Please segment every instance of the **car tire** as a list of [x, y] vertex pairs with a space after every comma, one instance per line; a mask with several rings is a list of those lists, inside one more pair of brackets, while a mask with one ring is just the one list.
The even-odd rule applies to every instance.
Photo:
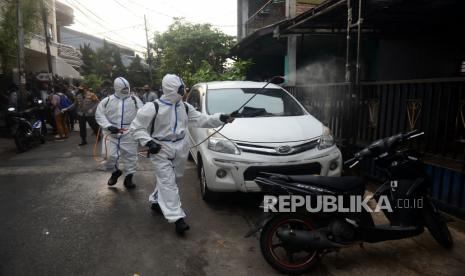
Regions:
[[204, 167], [202, 163], [201, 162], [199, 163], [200, 189], [201, 195], [203, 200], [210, 203], [215, 201], [218, 197], [218, 194], [214, 192], [209, 189]]

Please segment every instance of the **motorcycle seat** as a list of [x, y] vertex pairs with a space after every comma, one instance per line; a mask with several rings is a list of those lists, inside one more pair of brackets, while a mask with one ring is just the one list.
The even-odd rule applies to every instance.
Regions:
[[365, 190], [365, 183], [361, 178], [352, 176], [340, 177], [332, 177], [309, 175], [292, 175], [287, 177], [293, 182], [298, 184], [315, 186], [337, 192], [363, 194]]

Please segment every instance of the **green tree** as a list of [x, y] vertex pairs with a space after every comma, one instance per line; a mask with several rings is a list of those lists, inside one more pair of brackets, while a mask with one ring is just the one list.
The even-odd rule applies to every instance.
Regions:
[[217, 72], [207, 61], [203, 61], [201, 66], [192, 77], [191, 79], [193, 83], [205, 82], [214, 81], [239, 80], [244, 80], [246, 75], [247, 70], [252, 63], [250, 60], [231, 60], [231, 63], [226, 65], [222, 73]]
[[132, 87], [140, 87], [144, 85], [149, 83], [148, 70], [141, 64], [142, 60], [137, 54], [136, 56], [128, 67], [127, 70], [127, 79], [130, 83]]
[[92, 72], [98, 76], [104, 79], [111, 79], [117, 76], [124, 76], [126, 73], [126, 69], [122, 62], [121, 55], [119, 48], [111, 44], [104, 40], [103, 47], [99, 48], [95, 51], [95, 55], [93, 63], [93, 68]]
[[93, 91], [96, 91], [97, 87], [100, 86], [103, 81], [102, 77], [92, 73], [84, 76], [84, 84], [93, 89]]
[[173, 73], [181, 75], [186, 83], [190, 85], [194, 84], [194, 75], [197, 73], [197, 77], [203, 74], [197, 70], [210, 70], [216, 74], [223, 74], [226, 70], [226, 63], [229, 56], [229, 50], [234, 43], [234, 38], [224, 33], [208, 24], [195, 24], [187, 23], [178, 17], [169, 27], [167, 31], [163, 33], [155, 33], [154, 42], [152, 46], [154, 54], [154, 62], [155, 78], [158, 80], [167, 73]]
[[[0, 36], [0, 54], [2, 67], [4, 74], [11, 74], [11, 69], [16, 66], [17, 38], [17, 30], [16, 1], [3, 1], [6, 2], [0, 11]], [[41, 31], [40, 16], [40, 1], [34, 0], [21, 0], [21, 6], [23, 17], [24, 39], [24, 45], [28, 44], [33, 33]]]
[[96, 52], [90, 47], [90, 43], [82, 45], [80, 45], [80, 51], [82, 55], [82, 59], [83, 63], [81, 66], [81, 72], [83, 76], [89, 75], [93, 73], [95, 73], [96, 59]]

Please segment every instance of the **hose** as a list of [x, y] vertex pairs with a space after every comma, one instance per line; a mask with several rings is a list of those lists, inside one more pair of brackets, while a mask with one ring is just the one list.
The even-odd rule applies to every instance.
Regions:
[[218, 132], [221, 131], [223, 129], [226, 124], [225, 122], [220, 128], [216, 130], [206, 138], [197, 144], [193, 146], [190, 147], [189, 149], [190, 149], [200, 146], [202, 144], [214, 135], [218, 133], [219, 134], [224, 137], [228, 140], [231, 140], [220, 133]]
[[[97, 156], [97, 147], [99, 140], [101, 129], [100, 127], [97, 132], [96, 139], [93, 148], [93, 159], [98, 163], [100, 163], [108, 159], [108, 152], [107, 143], [108, 137], [111, 133], [106, 134], [103, 138], [104, 146], [105, 149], [104, 153], [104, 157], [102, 159], [98, 159]], [[120, 133], [122, 133], [128, 129], [120, 129]]]
[[106, 160], [107, 160], [108, 151], [107, 147], [107, 143], [108, 135], [110, 134], [106, 134], [103, 138], [103, 141], [105, 145], [105, 153], [103, 158], [102, 159], [98, 159], [97, 156], [97, 147], [99, 140], [101, 129], [102, 128], [99, 128], [96, 135], [96, 139], [93, 148], [93, 158], [95, 162], [100, 163]]
[[[257, 90], [254, 94], [253, 96], [252, 96], [243, 104], [235, 111], [230, 114], [239, 114], [239, 111], [246, 105], [264, 89], [273, 81], [274, 77], [272, 79], [267, 82], [264, 86], [258, 89]], [[226, 124], [225, 122], [220, 128], [216, 130], [206, 138], [197, 144], [189, 148], [190, 149], [194, 148], [199, 146], [205, 142], [210, 138], [216, 134], [219, 134], [226, 139], [231, 142], [233, 142], [232, 140], [220, 133], [219, 132], [223, 129]]]

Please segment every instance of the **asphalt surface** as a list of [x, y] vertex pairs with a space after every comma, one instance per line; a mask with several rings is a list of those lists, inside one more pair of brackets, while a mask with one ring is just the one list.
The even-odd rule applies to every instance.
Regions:
[[[16, 154], [10, 140], [1, 140], [0, 154], [0, 275], [276, 275], [275, 271], [269, 267], [261, 256], [257, 237], [247, 238], [243, 237], [259, 213], [257, 207], [260, 200], [259, 195], [227, 194], [214, 204], [206, 204], [201, 200], [198, 181], [195, 171], [195, 164], [189, 163], [180, 189], [183, 203], [191, 229], [184, 238], [174, 234], [174, 226], [166, 222], [162, 216], [150, 210], [147, 200], [154, 186], [152, 167], [148, 160], [141, 158], [138, 172], [134, 179], [138, 188], [129, 192], [122, 186], [122, 178], [114, 188], [108, 188], [106, 182], [110, 173], [96, 170], [96, 163], [92, 160], [91, 145], [82, 148], [78, 147], [78, 134], [74, 133], [67, 141], [50, 141], [23, 154]], [[465, 236], [460, 228], [460, 222], [451, 222], [455, 245], [453, 251], [446, 251], [439, 247], [427, 232], [413, 239], [356, 246], [326, 255], [312, 275], [388, 275], [392, 274], [413, 275], [465, 275]]]

